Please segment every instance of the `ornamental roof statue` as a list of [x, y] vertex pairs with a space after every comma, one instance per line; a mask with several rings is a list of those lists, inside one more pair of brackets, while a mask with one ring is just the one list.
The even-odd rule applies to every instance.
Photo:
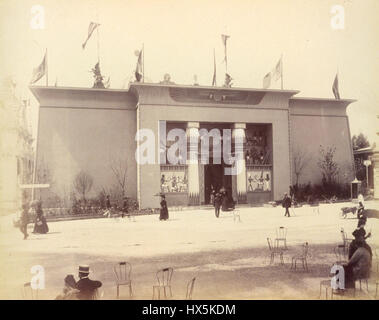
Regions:
[[103, 81], [104, 77], [101, 74], [99, 63], [98, 61], [97, 63], [93, 69], [91, 71], [95, 80], [93, 86], [93, 88], [105, 88]]

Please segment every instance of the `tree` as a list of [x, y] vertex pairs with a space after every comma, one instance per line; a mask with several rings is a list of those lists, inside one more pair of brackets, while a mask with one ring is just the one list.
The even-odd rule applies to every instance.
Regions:
[[93, 184], [93, 180], [91, 176], [85, 172], [84, 171], [80, 171], [76, 176], [74, 182], [74, 187], [77, 192], [81, 195], [85, 203], [86, 199], [85, 197], [87, 193], [91, 190]]
[[333, 158], [334, 158], [336, 147], [327, 147], [325, 150], [324, 147], [320, 145], [319, 151], [320, 155], [320, 157], [318, 161], [318, 165], [321, 170], [323, 178], [323, 182], [324, 181], [329, 185], [330, 185], [335, 182], [335, 179], [339, 172], [339, 167], [338, 165]]
[[352, 144], [353, 150], [355, 150], [368, 147], [370, 146], [370, 144], [366, 136], [362, 133], [361, 132], [358, 136], [354, 135], [353, 134], [352, 140]]
[[293, 155], [293, 167], [294, 173], [296, 177], [296, 184], [294, 185], [298, 186], [299, 181], [302, 174], [306, 166], [308, 165], [309, 161], [309, 156], [307, 152], [299, 148], [298, 148], [294, 150]]
[[125, 157], [119, 156], [117, 157], [111, 158], [109, 166], [112, 172], [117, 184], [121, 190], [122, 196], [123, 197], [124, 197], [126, 192], [127, 174], [127, 163]]

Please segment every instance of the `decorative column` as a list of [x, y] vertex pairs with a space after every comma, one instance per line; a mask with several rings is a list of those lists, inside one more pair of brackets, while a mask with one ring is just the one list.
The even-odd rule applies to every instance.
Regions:
[[199, 194], [200, 192], [199, 175], [198, 148], [199, 144], [199, 130], [200, 124], [197, 122], [188, 122], [187, 125], [186, 136], [187, 134], [187, 142], [189, 149], [187, 161], [188, 175], [188, 187], [189, 205], [200, 205], [200, 199]]
[[244, 145], [246, 138], [245, 133], [246, 127], [246, 123], [235, 123], [232, 132], [232, 136], [234, 144], [236, 161], [237, 175], [236, 173], [237, 187], [237, 193], [238, 197], [237, 202], [240, 203], [246, 203], [247, 199], [247, 195], [246, 194], [247, 190], [246, 183], [246, 167], [244, 151]]

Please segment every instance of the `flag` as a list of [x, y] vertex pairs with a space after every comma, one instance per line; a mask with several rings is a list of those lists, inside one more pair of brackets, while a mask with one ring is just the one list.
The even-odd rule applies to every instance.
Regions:
[[83, 44], [82, 45], [83, 50], [84, 50], [88, 40], [89, 40], [94, 30], [99, 26], [100, 26], [100, 24], [92, 22], [90, 22], [88, 30], [88, 34], [87, 38]]
[[141, 51], [136, 51], [135, 54], [138, 55], [138, 58], [135, 73], [135, 77], [138, 83], [139, 82], [140, 82], [143, 76], [142, 67], [142, 54], [143, 50], [139, 50]]
[[338, 74], [336, 74], [333, 84], [332, 89], [333, 93], [335, 97], [335, 99], [340, 99], [339, 90], [338, 78]]
[[280, 58], [280, 59], [276, 65], [272, 72], [272, 77], [275, 81], [282, 77], [282, 58]]
[[232, 82], [233, 78], [227, 73], [225, 75], [225, 80], [224, 87], [230, 88], [232, 86]]
[[223, 34], [220, 36], [222, 37], [222, 41], [224, 46], [224, 59], [223, 62], [224, 60], [227, 65], [227, 41], [230, 36], [229, 35], [225, 35]]
[[271, 83], [271, 72], [267, 73], [263, 79], [263, 88], [266, 89], [270, 87]]
[[217, 86], [216, 79], [216, 62], [215, 53], [215, 49], [214, 52], [214, 71], [212, 83], [212, 86]]
[[32, 80], [31, 78], [30, 84], [33, 84], [39, 80], [45, 75], [47, 74], [47, 50], [41, 63], [38, 67], [33, 69]]

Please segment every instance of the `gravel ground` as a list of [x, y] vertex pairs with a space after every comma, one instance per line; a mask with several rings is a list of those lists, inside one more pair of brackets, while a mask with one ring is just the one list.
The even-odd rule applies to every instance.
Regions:
[[[12, 224], [12, 216], [0, 217], [0, 269], [0, 299], [22, 299], [22, 284], [31, 280], [30, 268], [34, 265], [42, 265], [45, 271], [45, 289], [39, 292], [40, 299], [53, 299], [61, 292], [65, 275], [69, 273], [77, 274], [77, 264], [89, 264], [93, 271], [90, 278], [102, 280], [102, 299], [115, 299], [117, 295], [111, 266], [118, 261], [128, 261], [133, 265], [132, 275], [134, 299], [152, 299], [152, 285], [156, 283], [155, 274], [159, 268], [170, 266], [174, 268], [172, 283], [173, 299], [185, 299], [186, 284], [193, 277], [197, 277], [192, 299], [315, 299], [319, 297], [320, 281], [328, 278], [330, 268], [335, 261], [334, 248], [342, 242], [340, 229], [344, 228], [350, 237], [358, 221], [352, 214], [346, 219], [340, 218], [340, 208], [355, 205], [351, 203], [321, 204], [318, 213], [311, 207], [297, 208], [290, 218], [284, 216], [284, 209], [280, 207], [272, 208], [239, 208], [241, 221], [234, 220], [232, 213], [222, 212], [218, 220], [211, 209], [171, 211], [169, 221], [158, 221], [158, 215], [142, 216], [131, 220], [119, 218], [50, 222], [50, 232], [44, 236], [31, 234], [28, 240], [22, 240], [23, 236]], [[285, 265], [280, 266], [277, 259], [271, 266], [266, 237], [275, 238], [278, 226], [286, 226], [288, 250], [284, 253]], [[291, 257], [301, 251], [301, 245], [305, 242], [310, 243], [309, 272], [291, 270]], [[368, 219], [366, 230], [374, 235], [367, 240], [373, 249], [379, 248], [379, 220], [374, 215]], [[373, 272], [369, 282], [369, 291], [358, 292], [356, 298], [371, 299], [375, 294], [375, 282], [378, 275], [374, 261]], [[379, 209], [379, 201], [370, 201], [365, 204], [374, 214]], [[121, 299], [129, 299], [126, 289], [121, 290]]]

